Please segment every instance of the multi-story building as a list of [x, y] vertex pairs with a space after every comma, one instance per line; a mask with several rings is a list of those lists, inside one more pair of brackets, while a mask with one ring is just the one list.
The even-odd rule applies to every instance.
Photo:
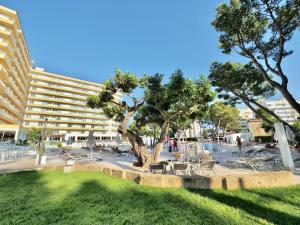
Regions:
[[[47, 140], [54, 140], [86, 141], [89, 131], [93, 131], [97, 141], [111, 141], [116, 139], [118, 124], [107, 118], [101, 109], [97, 110], [88, 108], [86, 102], [88, 96], [99, 94], [104, 85], [47, 72], [42, 69], [32, 67], [31, 60], [27, 48], [18, 17], [16, 12], [0, 5], [0, 140], [12, 138], [16, 140], [26, 138], [26, 132], [33, 127], [47, 129], [48, 136]], [[121, 95], [116, 95], [118, 101]]]
[[249, 129], [248, 124], [249, 121], [254, 119], [255, 118], [255, 114], [253, 112], [250, 108], [242, 108], [244, 109], [239, 109], [240, 125], [242, 132], [248, 132]]
[[[283, 120], [291, 124], [295, 123], [300, 116], [291, 106], [285, 99], [280, 99], [282, 100], [267, 100], [262, 103], [266, 106], [276, 114]], [[298, 101], [299, 102], [300, 104], [300, 101]]]
[[109, 140], [115, 140], [116, 136], [116, 132], [118, 124], [110, 120], [108, 120], [101, 109], [92, 109], [86, 106], [87, 97], [93, 95], [97, 95], [103, 87], [103, 85], [60, 75], [47, 72], [40, 68], [31, 69], [31, 82], [23, 126], [29, 129], [33, 127], [40, 128], [46, 127], [49, 132], [48, 138], [52, 140], [65, 140], [70, 139], [73, 141], [83, 141], [87, 139], [89, 131], [93, 131], [97, 141], [98, 140], [106, 141]]
[[18, 17], [16, 12], [0, 5], [0, 127], [1, 125], [0, 134], [0, 139], [8, 138], [16, 135], [19, 136], [24, 136], [24, 131], [21, 126], [23, 121], [25, 107], [30, 81], [29, 71], [32, 66], [30, 57]]

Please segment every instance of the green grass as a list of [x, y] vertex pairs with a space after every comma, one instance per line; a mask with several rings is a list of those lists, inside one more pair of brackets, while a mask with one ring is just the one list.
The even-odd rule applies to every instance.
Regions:
[[250, 190], [228, 191], [221, 190], [213, 191], [204, 190], [200, 191], [192, 191], [184, 189], [163, 189], [139, 186], [133, 182], [124, 180], [99, 173], [78, 172], [65, 175], [61, 172], [25, 172], [23, 173], [9, 174], [5, 176], [0, 175], [0, 224], [26, 224], [30, 225], [39, 224], [77, 224], [163, 224], [243, 224], [300, 224], [300, 186], [285, 188], [258, 190]]

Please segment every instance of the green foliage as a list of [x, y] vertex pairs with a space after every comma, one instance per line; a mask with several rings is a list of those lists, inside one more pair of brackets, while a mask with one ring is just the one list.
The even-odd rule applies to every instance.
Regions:
[[294, 123], [293, 126], [296, 132], [299, 133], [300, 133], [300, 121], [298, 121]]
[[254, 55], [259, 59], [268, 59], [270, 58], [277, 62], [282, 56], [283, 58], [292, 53], [291, 51], [282, 51], [281, 47], [282, 41], [285, 42], [291, 39], [295, 30], [299, 27], [300, 19], [300, 5], [298, 0], [291, 0], [287, 1], [281, 0], [231, 0], [229, 4], [220, 4], [217, 8], [217, 13], [215, 19], [212, 24], [217, 31], [221, 32], [219, 40], [223, 52], [227, 54], [234, 50], [240, 50], [240, 54], [249, 57], [249, 55]]
[[256, 142], [267, 143], [269, 143], [273, 141], [273, 137], [271, 136], [256, 136], [255, 139]]
[[[264, 132], [274, 131], [274, 125], [276, 122], [280, 122], [274, 118], [274, 117], [263, 110], [261, 109], [257, 109], [258, 112], [270, 121], [273, 123], [271, 124], [270, 124], [265, 121], [262, 122], [262, 128], [266, 131]], [[259, 117], [258, 114], [257, 116]]]
[[160, 127], [155, 123], [151, 123], [143, 125], [142, 126], [137, 124], [137, 121], [134, 121], [130, 126], [130, 130], [134, 131], [135, 132], [142, 136], [145, 136], [153, 138], [155, 137], [156, 138], [159, 136], [160, 132]]
[[61, 148], [62, 147], [62, 143], [60, 142], [58, 142], [57, 145], [58, 148]]
[[[293, 96], [288, 90], [288, 78], [285, 74], [282, 65], [285, 58], [294, 51], [286, 49], [288, 41], [292, 39], [294, 33], [300, 24], [300, 0], [232, 0], [227, 4], [220, 4], [217, 8], [215, 19], [212, 23], [216, 30], [221, 33], [219, 38], [220, 46], [224, 54], [229, 54], [233, 51], [246, 58], [252, 62], [261, 72], [261, 76], [273, 87], [280, 91], [287, 100], [296, 111], [300, 113], [300, 104], [296, 102]], [[270, 74], [274, 75], [275, 78], [271, 77]]]
[[[104, 82], [104, 87], [98, 96], [92, 96], [88, 97], [87, 101], [87, 105], [92, 108], [102, 108], [106, 116], [117, 121], [121, 121], [126, 113], [131, 110], [136, 110], [137, 105], [142, 102], [132, 95], [134, 95], [134, 90], [144, 85], [144, 78], [139, 78], [135, 75], [131, 73], [127, 72], [123, 73], [121, 70], [117, 69], [114, 75], [111, 79]], [[122, 95], [123, 98], [127, 97], [131, 100], [127, 102], [125, 100], [121, 101], [116, 99], [116, 95]]]
[[240, 102], [241, 100], [245, 102], [257, 101], [262, 98], [269, 98], [275, 94], [275, 89], [265, 81], [260, 71], [250, 64], [246, 64], [246, 65], [238, 63], [227, 62], [223, 64], [218, 62], [213, 62], [210, 68], [210, 73], [209, 78], [213, 85], [217, 87], [216, 89], [219, 98], [223, 98], [227, 102], [233, 105]]
[[214, 93], [211, 88], [210, 82], [202, 75], [198, 80], [185, 79], [182, 71], [178, 69], [171, 75], [169, 83], [163, 84], [163, 75], [159, 74], [156, 74], [152, 76], [148, 76], [148, 81], [146, 86], [145, 97], [146, 104], [141, 114], [143, 115], [139, 117], [152, 122], [155, 122], [161, 125], [164, 121], [168, 121], [170, 126], [177, 129], [188, 122], [192, 122], [189, 120], [200, 115], [208, 109], [208, 104], [214, 97]]
[[240, 127], [239, 111], [236, 108], [226, 104], [223, 103], [225, 102], [214, 102], [210, 107], [209, 111], [210, 119], [215, 125], [217, 129], [217, 134], [220, 130], [220, 128], [227, 131], [238, 131]]
[[42, 130], [38, 128], [33, 127], [29, 132], [28, 137], [29, 141], [32, 145], [36, 145], [40, 144], [42, 137]]
[[241, 224], [245, 225], [262, 224], [294, 225], [299, 224], [300, 185], [282, 188], [243, 190], [230, 191], [226, 190], [195, 190], [147, 187], [139, 185], [134, 182], [105, 175], [99, 172], [76, 172], [68, 174], [61, 172], [42, 172], [30, 172], [12, 173], [0, 177], [0, 206], [1, 225], [12, 224], [32, 225], [43, 224], [78, 224], [82, 225], [97, 224], [177, 224], [193, 224], [236, 225]]

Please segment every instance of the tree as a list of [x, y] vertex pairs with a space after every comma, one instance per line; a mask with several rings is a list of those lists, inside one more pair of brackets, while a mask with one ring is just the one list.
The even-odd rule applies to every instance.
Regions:
[[[215, 19], [212, 23], [216, 30], [221, 33], [219, 40], [223, 53], [228, 54], [234, 51], [250, 60], [260, 71], [263, 78], [273, 87], [280, 91], [283, 96], [298, 113], [300, 113], [300, 105], [288, 90], [288, 76], [283, 72], [282, 63], [285, 58], [293, 52], [286, 49], [286, 43], [291, 40], [296, 29], [299, 28], [300, 20], [300, 0], [231, 0], [229, 4], [220, 4], [217, 8], [217, 13]], [[274, 77], [270, 76], [270, 72]]]
[[152, 122], [158, 124], [161, 128], [161, 132], [158, 138], [152, 153], [152, 161], [157, 162], [163, 147], [163, 143], [170, 127], [175, 126], [176, 123], [181, 123], [193, 117], [200, 112], [208, 109], [208, 103], [214, 98], [214, 93], [211, 89], [210, 83], [203, 75], [197, 80], [185, 79], [182, 70], [177, 70], [171, 75], [169, 83], [163, 84], [163, 74], [156, 74], [152, 76], [148, 76], [145, 88], [145, 104], [142, 108], [139, 118], [140, 124]]
[[38, 155], [38, 164], [42, 163], [41, 162], [41, 158], [45, 153], [45, 147], [43, 141], [43, 133], [41, 129], [33, 127], [29, 132], [28, 137], [30, 145], [37, 151]]
[[222, 98], [229, 103], [233, 105], [238, 104], [240, 100], [246, 105], [257, 115], [264, 121], [270, 125], [268, 126], [273, 126], [273, 122], [272, 117], [276, 120], [283, 123], [288, 126], [290, 126], [287, 122], [283, 121], [279, 116], [259, 102], [260, 99], [265, 98], [269, 98], [275, 94], [275, 90], [269, 83], [265, 81], [259, 70], [250, 64], [244, 64], [228, 62], [224, 63], [213, 62], [210, 68], [210, 73], [209, 78], [213, 85], [217, 87], [216, 89], [219, 98]]
[[130, 125], [130, 129], [134, 131], [140, 135], [141, 136], [145, 136], [150, 138], [150, 143], [151, 149], [156, 144], [158, 136], [159, 136], [160, 132], [160, 127], [155, 123], [150, 123], [143, 126], [137, 125], [137, 121], [136, 120]]
[[223, 131], [224, 135], [226, 135], [227, 131], [235, 131], [239, 130], [240, 126], [239, 112], [236, 108], [229, 105], [224, 104], [224, 103], [219, 101], [214, 103], [210, 106], [209, 113], [210, 119], [213, 123], [214, 125], [214, 132], [217, 137], [219, 143], [219, 139], [221, 131]]
[[294, 123], [293, 126], [296, 133], [300, 134], [300, 121], [298, 121]]
[[259, 116], [257, 113], [257, 116], [261, 118], [260, 114], [261, 115], [262, 115], [266, 118], [268, 118], [266, 119], [272, 123], [267, 122], [263, 120], [262, 124], [262, 128], [266, 131], [264, 132], [272, 132], [273, 136], [275, 132], [274, 124], [280, 121], [278, 120], [271, 115], [265, 111], [261, 109], [257, 109], [258, 113], [259, 111]]
[[[127, 128], [131, 119], [132, 119], [139, 109], [143, 106], [144, 102], [143, 96], [138, 98], [134, 93], [135, 90], [144, 86], [144, 78], [139, 78], [133, 74], [128, 72], [124, 73], [121, 70], [117, 69], [113, 77], [109, 80], [104, 83], [104, 87], [98, 96], [93, 96], [89, 97], [87, 101], [87, 105], [92, 108], [102, 108], [106, 116], [120, 123], [118, 127], [118, 132], [127, 138], [131, 145], [134, 153], [137, 158], [139, 166], [147, 166], [148, 164], [149, 156], [145, 145], [142, 139], [139, 134]], [[117, 95], [122, 95], [123, 100], [122, 99], [118, 99]]]

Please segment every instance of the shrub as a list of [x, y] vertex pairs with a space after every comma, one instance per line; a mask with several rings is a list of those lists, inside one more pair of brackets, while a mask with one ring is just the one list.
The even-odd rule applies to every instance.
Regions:
[[256, 136], [255, 139], [256, 142], [266, 143], [271, 142], [273, 141], [273, 137], [271, 136]]

